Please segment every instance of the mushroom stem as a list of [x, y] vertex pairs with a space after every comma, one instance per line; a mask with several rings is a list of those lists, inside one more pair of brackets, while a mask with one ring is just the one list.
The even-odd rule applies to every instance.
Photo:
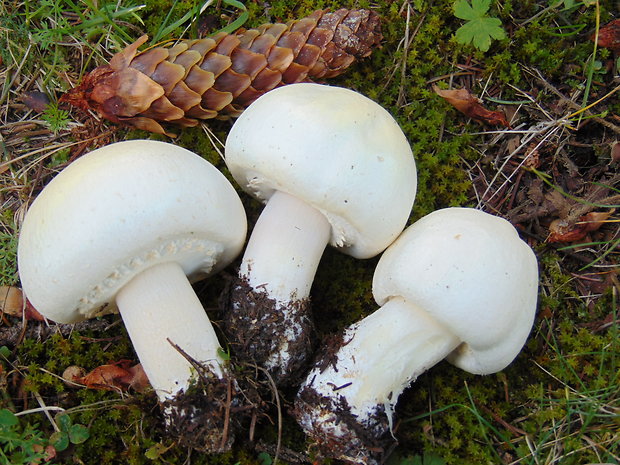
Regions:
[[229, 309], [225, 323], [228, 334], [233, 335], [240, 355], [267, 368], [278, 382], [290, 377], [303, 363], [309, 354], [312, 323], [309, 314], [309, 293], [320, 259], [330, 239], [331, 225], [321, 212], [295, 197], [277, 190], [270, 198], [257, 221], [250, 238], [240, 267], [239, 278], [231, 293]]
[[136, 352], [147, 376], [160, 401], [170, 400], [182, 391], [186, 391], [195, 375], [195, 371], [191, 364], [171, 343], [175, 344], [192, 359], [204, 366], [208, 366], [216, 377], [223, 378], [222, 360], [218, 353], [219, 343], [212, 325], [206, 313], [180, 265], [174, 261], [153, 266], [138, 274], [119, 291], [116, 297], [116, 302]]
[[[401, 297], [393, 297], [375, 312], [346, 329], [337, 347], [328, 347], [325, 356], [319, 360], [307, 377], [301, 388], [296, 407], [298, 421], [304, 430], [321, 444], [332, 444], [326, 438], [346, 436], [346, 440], [338, 442], [344, 448], [335, 455], [330, 450], [328, 456], [361, 463], [375, 463], [367, 447], [386, 433], [392, 424], [392, 412], [399, 396], [419, 375], [443, 359], [457, 347], [461, 341], [422, 309]], [[372, 438], [359, 438], [360, 431], [367, 431]]]
[[271, 197], [257, 221], [247, 245], [240, 268], [240, 275], [245, 276], [253, 289], [263, 290], [280, 305], [285, 306], [293, 302], [308, 298], [313, 279], [323, 252], [329, 242], [331, 227], [324, 215], [313, 207], [293, 196], [277, 190]]

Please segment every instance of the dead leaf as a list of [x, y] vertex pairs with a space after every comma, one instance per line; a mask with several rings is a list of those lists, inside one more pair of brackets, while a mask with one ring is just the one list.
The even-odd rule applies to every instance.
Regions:
[[557, 190], [553, 190], [545, 194], [545, 200], [553, 206], [557, 210], [559, 218], [566, 218], [569, 214], [570, 211], [573, 206], [573, 202], [572, 204], [567, 197]]
[[620, 53], [620, 19], [616, 19], [605, 25], [599, 30], [598, 39], [598, 45], [602, 47], [607, 48], [611, 50], [616, 53]]
[[33, 110], [38, 113], [43, 113], [46, 109], [50, 102], [49, 97], [45, 93], [38, 91], [29, 91], [22, 94], [21, 101], [29, 108]]
[[[50, 462], [57, 456], [57, 452], [54, 446], [50, 445], [44, 446], [40, 444], [33, 444], [33, 450], [38, 453], [43, 453], [45, 456], [41, 458], [46, 462]], [[37, 465], [41, 463], [41, 459], [38, 459], [29, 463], [32, 465]]]
[[95, 389], [120, 391], [126, 391], [131, 388], [137, 391], [142, 391], [149, 387], [150, 384], [140, 364], [132, 366], [132, 362], [128, 360], [122, 360], [120, 361], [100, 366], [84, 376], [73, 379], [74, 383], [83, 384], [88, 388]]
[[616, 163], [620, 163], [620, 142], [616, 142], [612, 145], [611, 150], [611, 156], [612, 162]]
[[147, 377], [141, 364], [137, 364], [127, 370], [130, 376], [124, 380], [132, 390], [133, 389], [138, 392], [142, 392], [150, 388], [151, 386], [150, 382]]
[[0, 286], [0, 311], [8, 315], [20, 317], [22, 316], [23, 302], [23, 297], [22, 290], [16, 287], [10, 286]]
[[561, 242], [566, 243], [579, 241], [585, 238], [588, 233], [599, 229], [614, 212], [614, 209], [607, 212], [591, 212], [579, 218], [579, 220], [571, 225], [567, 220], [557, 219], [552, 222], [549, 227], [550, 233], [547, 242], [552, 243]]
[[45, 319], [32, 305], [28, 300], [24, 303], [23, 293], [20, 288], [11, 286], [0, 286], [0, 311], [11, 316], [18, 318], [24, 317], [27, 320], [45, 321]]
[[88, 388], [94, 389], [111, 390], [122, 390], [126, 387], [118, 381], [129, 375], [129, 374], [125, 367], [127, 367], [130, 362], [126, 360], [121, 361], [104, 365], [98, 367], [83, 377], [74, 379], [76, 383], [83, 384]]
[[74, 386], [78, 384], [78, 380], [84, 378], [86, 372], [84, 368], [75, 365], [71, 365], [64, 370], [62, 377], [66, 382], [66, 384], [70, 386]]
[[433, 90], [441, 97], [447, 101], [459, 111], [481, 123], [498, 126], [511, 127], [504, 113], [500, 111], [492, 111], [487, 109], [482, 106], [481, 101], [472, 94], [467, 89], [447, 90], [441, 89], [437, 86], [433, 84]]

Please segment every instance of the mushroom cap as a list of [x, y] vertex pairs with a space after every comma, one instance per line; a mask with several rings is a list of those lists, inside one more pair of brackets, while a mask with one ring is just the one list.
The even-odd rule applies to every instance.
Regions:
[[487, 374], [501, 370], [515, 358], [523, 346], [532, 327], [537, 303], [538, 273], [537, 260], [531, 248], [520, 239], [514, 227], [507, 220], [470, 208], [448, 208], [433, 212], [411, 225], [384, 253], [378, 263], [373, 280], [373, 295], [381, 306], [394, 296], [401, 296], [410, 303], [423, 309], [446, 328], [462, 340], [462, 344], [447, 357], [448, 362], [474, 374]]
[[301, 83], [281, 87], [266, 93], [249, 106], [235, 122], [226, 142], [225, 159], [230, 172], [243, 189], [265, 203], [275, 191], [282, 191], [301, 199], [323, 213], [332, 228], [330, 244], [357, 258], [368, 258], [381, 252], [398, 236], [406, 224], [414, 201], [417, 183], [415, 162], [409, 143], [394, 118], [378, 104], [356, 92], [342, 88], [309, 83]]
[[33, 202], [22, 224], [18, 247], [18, 265], [21, 282], [26, 295], [37, 310], [54, 321], [70, 323], [117, 310], [113, 300], [119, 289], [140, 272], [155, 264], [176, 261], [190, 278], [195, 280], [217, 272], [228, 264], [240, 253], [246, 234], [247, 224], [244, 209], [234, 188], [216, 168], [199, 156], [185, 149], [168, 143], [146, 140], [133, 140], [112, 144], [95, 150], [72, 163], [52, 180]]

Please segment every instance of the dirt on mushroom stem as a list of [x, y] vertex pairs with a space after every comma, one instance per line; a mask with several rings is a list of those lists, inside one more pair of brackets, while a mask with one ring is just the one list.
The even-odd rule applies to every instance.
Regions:
[[249, 381], [239, 381], [226, 373], [222, 378], [213, 373], [209, 365], [203, 365], [187, 356], [181, 349], [177, 347], [197, 371], [198, 378], [186, 391], [182, 391], [173, 398], [160, 404], [167, 432], [181, 445], [203, 453], [223, 453], [231, 450], [233, 443], [238, 432], [242, 431], [251, 418], [257, 414], [263, 405], [258, 392]]
[[[363, 423], [352, 413], [351, 408], [344, 396], [323, 396], [310, 386], [304, 386], [299, 392], [292, 412], [299, 423], [313, 426], [306, 432], [315, 442], [313, 446], [317, 451], [318, 456], [335, 458], [352, 463], [363, 463], [369, 465], [379, 464], [395, 440], [389, 433], [390, 427], [384, 405], [377, 405], [375, 409]], [[322, 370], [335, 363], [338, 351], [346, 342], [340, 334], [325, 338], [321, 351], [315, 361], [315, 366]], [[328, 423], [338, 426], [338, 431], [330, 431], [322, 426]], [[328, 422], [324, 421], [327, 416], [332, 417]], [[335, 392], [340, 387], [334, 386]]]
[[[242, 360], [266, 367], [276, 384], [281, 385], [293, 385], [301, 380], [314, 344], [315, 332], [311, 316], [311, 308], [309, 299], [293, 301], [285, 309], [264, 291], [254, 289], [245, 277], [235, 277], [228, 285], [222, 294], [220, 302], [223, 313], [223, 328], [229, 339], [235, 354]], [[278, 355], [285, 351], [288, 355], [285, 360]]]

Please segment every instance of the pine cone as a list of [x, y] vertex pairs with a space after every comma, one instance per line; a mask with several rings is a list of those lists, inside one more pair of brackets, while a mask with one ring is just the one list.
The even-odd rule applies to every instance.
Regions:
[[156, 47], [141, 53], [136, 51], [148, 38], [143, 36], [111, 59], [109, 64], [98, 67], [84, 77], [82, 83], [62, 96], [61, 100], [84, 109], [93, 109], [109, 120], [157, 133], [168, 134], [159, 122], [193, 127], [202, 119], [238, 116], [242, 110], [264, 93], [281, 85], [340, 75], [355, 59], [368, 56], [381, 39], [379, 16], [372, 11], [340, 9], [334, 12], [318, 11], [305, 18], [284, 24], [265, 24], [256, 29], [238, 31], [234, 34], [221, 33], [209, 38], [182, 41], [171, 47]]

